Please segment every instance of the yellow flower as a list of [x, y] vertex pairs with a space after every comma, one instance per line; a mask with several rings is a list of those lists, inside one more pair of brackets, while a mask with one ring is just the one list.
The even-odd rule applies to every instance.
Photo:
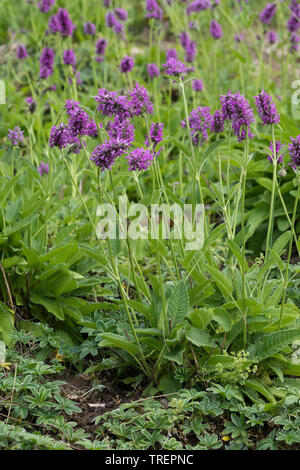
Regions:
[[226, 442], [229, 441], [230, 441], [230, 437], [226, 435], [222, 437], [222, 440]]
[[11, 363], [4, 362], [6, 363], [0, 363], [0, 367], [1, 367], [7, 370], [10, 370], [11, 366]]

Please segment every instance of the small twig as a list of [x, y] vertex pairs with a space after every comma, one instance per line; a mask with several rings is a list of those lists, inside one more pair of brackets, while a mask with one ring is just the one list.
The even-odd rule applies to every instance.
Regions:
[[6, 423], [7, 424], [9, 419], [12, 406], [14, 393], [15, 389], [16, 380], [18, 364], [16, 363], [15, 367], [14, 378], [13, 386], [12, 390], [11, 399], [9, 407], [7, 416]]

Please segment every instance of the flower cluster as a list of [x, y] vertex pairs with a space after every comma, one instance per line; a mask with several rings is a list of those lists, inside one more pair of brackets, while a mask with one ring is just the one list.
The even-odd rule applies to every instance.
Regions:
[[263, 90], [262, 90], [260, 94], [259, 95], [255, 97], [256, 105], [258, 112], [259, 115], [261, 119], [265, 125], [278, 124], [280, 120], [280, 117], [278, 113], [275, 105], [271, 97], [268, 93]]
[[159, 6], [156, 0], [146, 0], [147, 19], [148, 18], [153, 18], [158, 20], [161, 21], [163, 17], [163, 12], [161, 8]]
[[166, 64], [163, 64], [164, 69], [164, 73], [169, 76], [180, 77], [184, 75], [187, 75], [188, 72], [186, 67], [184, 63], [179, 60], [172, 57], [167, 60]]
[[159, 149], [156, 153], [156, 147], [163, 139], [163, 132], [164, 124], [162, 123], [152, 123], [150, 127], [150, 140], [148, 134], [146, 135], [145, 146], [148, 147], [152, 146], [153, 153], [158, 156], [162, 150], [163, 149]]
[[20, 127], [19, 126], [15, 126], [13, 130], [9, 129], [8, 140], [10, 140], [11, 141], [13, 146], [17, 146], [19, 143], [23, 143], [23, 137], [24, 139], [23, 132], [25, 131], [21, 131]]
[[17, 57], [19, 60], [23, 60], [27, 58], [28, 56], [28, 54], [26, 50], [26, 46], [25, 46], [21, 44], [19, 44], [17, 48]]
[[89, 36], [93, 36], [94, 35], [96, 31], [96, 27], [95, 24], [89, 21], [85, 23], [84, 24], [84, 33]]
[[131, 116], [139, 116], [147, 114], [153, 114], [153, 105], [149, 97], [147, 90], [143, 86], [139, 86], [136, 82], [136, 84], [131, 92], [129, 92], [128, 97], [130, 109]]
[[154, 157], [152, 153], [149, 150], [141, 148], [138, 148], [134, 150], [125, 158], [128, 160], [129, 167], [129, 171], [136, 171], [136, 170], [140, 171], [147, 170], [153, 161]]
[[103, 61], [107, 45], [108, 44], [106, 39], [102, 38], [101, 38], [97, 40], [96, 45], [96, 60], [97, 62], [101, 62]]
[[40, 78], [47, 78], [51, 75], [53, 74], [53, 67], [54, 59], [55, 55], [54, 50], [48, 47], [45, 47], [42, 52], [40, 58]]
[[52, 33], [56, 33], [59, 32], [63, 37], [68, 36], [72, 36], [73, 32], [76, 27], [73, 23], [67, 10], [65, 9], [59, 8], [59, 9], [56, 15], [51, 16], [48, 25]]
[[107, 116], [118, 116], [122, 120], [132, 116], [131, 115], [130, 110], [130, 106], [126, 95], [119, 95], [118, 93], [113, 91], [109, 91], [105, 89], [99, 89], [98, 94], [95, 98], [98, 104], [98, 111]]
[[124, 34], [124, 26], [116, 17], [114, 13], [115, 12], [108, 12], [106, 15], [105, 20], [106, 18], [106, 23], [107, 27], [112, 28], [117, 35], [119, 35], [123, 36]]
[[216, 39], [216, 40], [221, 38], [223, 34], [222, 29], [218, 22], [216, 20], [212, 20], [210, 24], [210, 33], [213, 38]]
[[207, 140], [208, 136], [208, 131], [212, 128], [213, 122], [213, 117], [210, 112], [210, 107], [205, 107], [200, 106], [195, 109], [191, 111], [189, 118], [189, 122], [191, 133], [193, 143], [197, 146], [200, 144], [201, 145]]
[[255, 121], [254, 113], [249, 104], [246, 98], [238, 92], [237, 94], [233, 94], [229, 91], [226, 95], [222, 95], [220, 98], [222, 106], [222, 111], [224, 119], [231, 121], [232, 128], [234, 133], [237, 137], [239, 142], [245, 140], [247, 134], [249, 138], [253, 138], [254, 136], [251, 132], [251, 123]]
[[270, 3], [266, 5], [266, 6], [261, 12], [259, 16], [261, 22], [265, 24], [269, 24], [276, 12], [277, 8], [277, 4], [275, 3]]
[[185, 51], [185, 58], [187, 62], [192, 62], [195, 60], [196, 54], [196, 43], [190, 39], [188, 33], [184, 32], [180, 34], [180, 40], [181, 44]]
[[41, 176], [45, 175], [43, 174], [48, 174], [49, 172], [49, 164], [44, 162], [45, 161], [41, 161], [40, 165], [37, 168], [37, 169]]
[[159, 75], [159, 70], [155, 63], [151, 63], [147, 65], [147, 70], [150, 77], [151, 78], [158, 77]]
[[290, 164], [293, 169], [295, 169], [295, 170], [300, 168], [300, 135], [299, 135], [295, 138], [291, 138], [292, 143], [290, 145], [289, 143], [288, 150], [290, 155], [292, 159], [292, 161]]
[[190, 15], [191, 13], [203, 11], [211, 8], [212, 6], [209, 0], [196, 0], [194, 1], [188, 5], [187, 10], [187, 14]]
[[129, 56], [125, 56], [121, 61], [120, 66], [120, 71], [123, 73], [127, 73], [132, 70], [132, 69], [134, 65], [134, 60], [133, 58]]
[[52, 7], [55, 3], [55, 0], [40, 0], [38, 3], [38, 7], [40, 11], [44, 13], [48, 13]]
[[126, 151], [127, 147], [126, 143], [120, 140], [111, 139], [110, 141], [106, 140], [103, 144], [97, 146], [92, 153], [91, 157], [91, 161], [98, 167], [103, 171], [111, 169], [113, 166], [117, 157], [121, 155]]

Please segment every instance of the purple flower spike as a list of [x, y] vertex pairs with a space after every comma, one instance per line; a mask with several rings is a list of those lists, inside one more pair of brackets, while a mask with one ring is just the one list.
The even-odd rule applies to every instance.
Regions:
[[76, 64], [76, 57], [74, 52], [72, 49], [68, 49], [63, 52], [63, 61], [65, 65], [70, 65], [75, 66]]
[[133, 58], [129, 56], [125, 56], [121, 61], [120, 66], [120, 71], [123, 73], [127, 73], [132, 70], [132, 69], [134, 65], [134, 60]]
[[[277, 159], [277, 163], [283, 163], [283, 157], [284, 156], [280, 155], [280, 150], [282, 147], [282, 145], [280, 141], [276, 141], [275, 144], [275, 148]], [[270, 144], [269, 149], [271, 150], [272, 154], [272, 156], [268, 155], [268, 159], [272, 164], [274, 161], [274, 153], [273, 142], [270, 141]]]
[[218, 22], [216, 20], [212, 20], [210, 24], [210, 33], [213, 38], [216, 39], [216, 40], [221, 38], [223, 34], [222, 29]]
[[177, 50], [172, 48], [166, 51], [166, 59], [167, 61], [171, 58], [177, 59]]
[[147, 170], [153, 162], [154, 156], [149, 150], [141, 148], [137, 148], [131, 152], [132, 153], [125, 158], [128, 160], [129, 167], [129, 171], [140, 171]]
[[38, 4], [38, 7], [40, 11], [44, 13], [48, 13], [52, 7], [55, 3], [55, 0], [40, 0]]
[[269, 3], [261, 12], [259, 16], [260, 21], [265, 24], [269, 24], [276, 12], [277, 8], [277, 4], [275, 3]]
[[188, 5], [187, 10], [187, 14], [190, 15], [191, 13], [203, 11], [207, 9], [211, 8], [211, 4], [209, 0], [196, 0], [194, 1]]
[[130, 104], [128, 101], [126, 96], [122, 95], [118, 95], [118, 92], [109, 91], [105, 89], [99, 89], [98, 94], [95, 98], [98, 104], [98, 111], [107, 116], [118, 116], [122, 120], [131, 117], [130, 108]]
[[96, 54], [102, 56], [105, 54], [106, 48], [108, 43], [106, 39], [102, 38], [98, 40], [97, 39], [96, 46]]
[[162, 123], [152, 123], [150, 127], [150, 140], [148, 134], [146, 135], [145, 146], [148, 147], [153, 146], [153, 151], [155, 155], [159, 155], [162, 149], [160, 149], [157, 153], [156, 151], [156, 147], [163, 139], [163, 132], [164, 124]]
[[128, 98], [130, 106], [130, 111], [133, 116], [138, 116], [146, 114], [153, 114], [153, 106], [148, 95], [146, 88], [140, 86], [136, 83], [135, 87], [134, 87], [132, 92], [130, 92]]
[[169, 58], [166, 64], [163, 64], [164, 69], [164, 73], [167, 75], [176, 77], [180, 77], [184, 75], [187, 75], [187, 69], [184, 63], [179, 60], [173, 58]]
[[223, 114], [222, 109], [216, 111], [213, 117], [213, 122], [211, 130], [215, 133], [220, 133], [224, 131], [224, 118]]
[[258, 112], [263, 124], [267, 125], [278, 124], [280, 121], [280, 117], [278, 113], [275, 105], [270, 95], [266, 92], [263, 89], [260, 94], [255, 97], [256, 105]]
[[121, 8], [115, 8], [114, 12], [116, 16], [117, 16], [120, 21], [126, 21], [128, 17], [128, 12]]
[[19, 60], [23, 60], [27, 58], [28, 56], [28, 54], [26, 50], [26, 46], [25, 46], [21, 44], [19, 44], [17, 50], [17, 57]]
[[15, 126], [13, 130], [9, 129], [8, 140], [10, 140], [11, 141], [13, 146], [17, 146], [19, 143], [23, 143], [23, 137], [24, 139], [23, 132], [25, 131], [21, 131], [20, 127], [19, 126]]
[[84, 24], [84, 33], [87, 35], [92, 36], [94, 35], [96, 31], [96, 27], [95, 24], [89, 21], [85, 23]]
[[53, 126], [51, 130], [49, 142], [49, 146], [52, 148], [54, 147], [58, 147], [60, 149], [64, 148], [68, 145], [69, 141], [69, 131], [67, 127], [62, 123], [58, 126]]
[[49, 27], [53, 33], [59, 32], [63, 37], [66, 36], [72, 36], [73, 32], [76, 27], [73, 23], [67, 10], [65, 9], [59, 8], [59, 9], [56, 15], [51, 17], [48, 25]]
[[195, 146], [201, 145], [207, 140], [208, 136], [208, 130], [212, 129], [213, 121], [213, 117], [210, 112], [210, 107], [205, 107], [199, 106], [199, 107], [191, 111], [189, 118], [189, 122], [191, 131], [192, 140]]
[[40, 165], [37, 168], [37, 169], [41, 176], [45, 175], [43, 174], [48, 174], [49, 172], [49, 164], [42, 161], [41, 161]]
[[127, 147], [123, 141], [114, 140], [108, 141], [107, 140], [102, 144], [97, 146], [94, 150], [91, 156], [91, 161], [98, 167], [100, 167], [102, 172], [108, 169], [112, 168], [115, 162], [116, 158], [124, 153]]
[[220, 98], [222, 105], [222, 111], [224, 119], [231, 121], [234, 134], [237, 136], [239, 143], [246, 139], [247, 134], [249, 138], [253, 138], [254, 136], [251, 132], [251, 123], [255, 121], [255, 117], [253, 111], [245, 97], [238, 92], [237, 94], [233, 94], [229, 91], [226, 95], [222, 95]]
[[156, 0], [146, 0], [147, 19], [148, 18], [153, 18], [158, 20], [161, 21], [163, 17], [163, 12], [161, 8], [159, 6]]
[[122, 141], [126, 144], [127, 147], [130, 147], [134, 141], [135, 137], [135, 130], [134, 125], [130, 123], [129, 119], [122, 120], [117, 116], [113, 122], [109, 122], [107, 129], [108, 134], [111, 139]]
[[289, 153], [291, 157], [292, 161], [289, 165], [294, 169], [296, 170], [300, 168], [300, 135], [298, 135], [295, 139], [291, 138], [292, 143], [288, 146]]
[[278, 37], [277, 33], [271, 30], [270, 32], [269, 30], [268, 37], [268, 41], [270, 45], [276, 44], [278, 41]]
[[202, 91], [204, 88], [203, 83], [201, 79], [195, 79], [194, 81], [193, 79], [192, 86], [194, 91], [199, 92], [197, 91]]
[[155, 63], [152, 63], [147, 65], [147, 70], [150, 77], [151, 78], [158, 77], [159, 75], [159, 70]]

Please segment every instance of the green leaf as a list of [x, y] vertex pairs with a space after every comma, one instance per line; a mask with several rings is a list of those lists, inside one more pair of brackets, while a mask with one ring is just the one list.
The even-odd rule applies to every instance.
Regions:
[[209, 335], [208, 331], [206, 330], [201, 330], [197, 328], [191, 328], [191, 330], [187, 333], [186, 338], [189, 341], [195, 345], [199, 347], [212, 347], [214, 344], [214, 340]]
[[61, 303], [62, 302], [56, 299], [33, 293], [33, 294], [30, 295], [30, 301], [34, 303], [35, 304], [39, 304], [44, 306], [47, 311], [47, 312], [51, 313], [57, 318], [60, 320], [64, 320], [64, 315]]
[[6, 304], [0, 301], [0, 338], [4, 341], [7, 346], [11, 346], [12, 344], [12, 336], [14, 324], [14, 314], [13, 310], [9, 308]]
[[187, 290], [184, 282], [181, 279], [178, 283], [172, 293], [168, 301], [167, 316], [168, 319], [171, 320], [173, 327], [183, 322], [188, 312], [189, 306], [189, 299]]
[[283, 330], [265, 335], [263, 336], [261, 340], [254, 345], [250, 346], [249, 350], [250, 354], [250, 358], [254, 361], [258, 362], [269, 357], [278, 352], [285, 346], [291, 343], [295, 340], [300, 340], [300, 329], [289, 329], [287, 330]]
[[135, 343], [129, 341], [124, 337], [120, 335], [111, 333], [104, 333], [100, 335], [103, 339], [99, 344], [100, 347], [107, 347], [118, 348], [122, 349], [127, 352], [132, 356], [136, 356], [139, 352], [139, 350]]

